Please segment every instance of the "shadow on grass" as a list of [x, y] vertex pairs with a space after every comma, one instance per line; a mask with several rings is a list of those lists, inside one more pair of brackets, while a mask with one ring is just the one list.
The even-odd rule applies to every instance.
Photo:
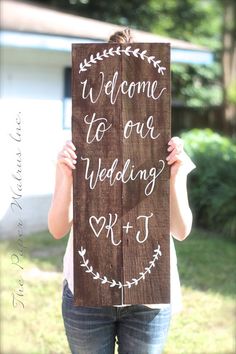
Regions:
[[[194, 230], [188, 238], [184, 242], [175, 241], [181, 284], [199, 290], [217, 292], [224, 295], [234, 296], [236, 292], [235, 277], [236, 273], [235, 266], [236, 244], [222, 237], [200, 230]], [[62, 272], [63, 266], [63, 257], [67, 246], [68, 235], [59, 240], [55, 240], [48, 231], [33, 234], [24, 238], [24, 245], [26, 248], [26, 252], [25, 256], [32, 265], [36, 266], [42, 270]], [[17, 247], [17, 240], [5, 240], [0, 243], [1, 247], [8, 252], [13, 252]]]
[[[33, 235], [23, 237], [24, 259], [34, 266], [40, 268], [41, 270], [48, 271], [62, 272], [63, 268], [63, 258], [66, 248], [68, 237], [69, 234], [59, 240], [54, 239], [52, 235], [46, 230], [46, 231], [34, 233]], [[9, 240], [1, 240], [0, 244], [3, 251], [12, 254], [18, 254], [22, 248], [22, 244], [19, 244], [17, 237]]]

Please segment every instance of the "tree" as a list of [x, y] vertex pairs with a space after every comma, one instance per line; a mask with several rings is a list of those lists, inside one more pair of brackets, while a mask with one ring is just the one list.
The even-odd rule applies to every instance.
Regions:
[[223, 74], [223, 89], [224, 97], [223, 101], [224, 123], [224, 129], [228, 134], [232, 128], [235, 134], [236, 130], [236, 2], [233, 0], [225, 0], [224, 4], [223, 39], [222, 57], [221, 58], [222, 62]]
[[150, 6], [150, 0], [130, 0], [132, 1], [122, 0], [113, 1], [107, 0], [44, 0], [38, 1], [39, 2], [58, 8], [70, 11], [79, 15], [83, 16], [126, 26], [130, 26], [134, 28], [138, 28], [146, 30], [150, 30], [150, 24], [155, 22], [155, 14]]
[[236, 126], [235, 109], [236, 83], [235, 79], [236, 65], [235, 39], [236, 25], [236, 0], [158, 0], [119, 0], [115, 1], [105, 0], [40, 0], [45, 4], [76, 13], [79, 15], [141, 29], [166, 36], [185, 40], [208, 47], [215, 53], [215, 63], [211, 66], [200, 66], [177, 64], [172, 65], [174, 76], [173, 84], [174, 100], [185, 105], [198, 107], [222, 105], [222, 126], [225, 132], [229, 133], [231, 128]]

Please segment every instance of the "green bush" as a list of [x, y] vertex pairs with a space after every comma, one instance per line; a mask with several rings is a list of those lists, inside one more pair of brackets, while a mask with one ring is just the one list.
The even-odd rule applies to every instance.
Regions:
[[215, 231], [224, 233], [224, 235], [236, 240], [236, 144], [232, 139], [225, 137], [208, 129], [194, 129], [181, 135], [184, 141], [186, 151], [194, 161], [197, 167], [190, 175], [189, 195], [191, 204], [194, 208], [195, 220], [197, 225]]

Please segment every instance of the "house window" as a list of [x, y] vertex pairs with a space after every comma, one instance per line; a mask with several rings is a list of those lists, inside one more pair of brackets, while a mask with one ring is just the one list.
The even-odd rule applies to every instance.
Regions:
[[64, 92], [63, 111], [63, 129], [71, 129], [71, 124], [72, 110], [72, 106], [71, 87], [71, 71], [72, 71], [70, 67], [66, 67], [64, 71]]

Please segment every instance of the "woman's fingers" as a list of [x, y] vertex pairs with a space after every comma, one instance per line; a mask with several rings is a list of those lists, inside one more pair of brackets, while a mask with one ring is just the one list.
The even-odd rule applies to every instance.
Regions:
[[77, 160], [77, 154], [76, 156], [75, 149], [76, 149], [74, 145], [71, 141], [67, 141], [62, 150], [60, 153], [67, 157], [75, 160], [76, 158]]
[[64, 155], [68, 157], [73, 159], [77, 159], [77, 156], [73, 150], [66, 145], [63, 151]]
[[70, 151], [64, 149], [64, 150], [61, 151], [58, 156], [60, 157], [58, 158], [66, 158], [70, 159], [73, 163], [76, 163], [77, 159], [77, 156], [72, 155]]
[[[60, 152], [59, 151], [58, 158], [58, 162], [60, 166], [65, 173], [68, 174], [70, 169], [74, 169], [76, 168], [75, 165], [77, 162], [77, 156], [75, 152], [76, 149], [72, 141], [67, 140], [65, 144]], [[67, 170], [68, 169], [69, 167], [69, 170]]]
[[59, 156], [58, 161], [59, 163], [63, 163], [65, 164], [69, 167], [73, 169], [75, 169], [76, 160], [71, 160], [70, 158], [60, 155]]
[[169, 165], [170, 165], [177, 161], [181, 161], [181, 155], [183, 152], [183, 140], [177, 137], [173, 137], [169, 142], [167, 152], [168, 150], [169, 154], [166, 159]]
[[178, 137], [172, 137], [168, 143], [168, 145], [181, 146], [183, 147], [184, 143], [183, 140]]
[[177, 160], [178, 158], [177, 152], [175, 148], [167, 157], [166, 159], [168, 164], [170, 164]]
[[174, 146], [172, 145], [168, 147], [167, 151], [170, 152], [174, 149]]
[[67, 146], [73, 150], [76, 150], [76, 148], [72, 141], [71, 140], [67, 140], [66, 143]]

